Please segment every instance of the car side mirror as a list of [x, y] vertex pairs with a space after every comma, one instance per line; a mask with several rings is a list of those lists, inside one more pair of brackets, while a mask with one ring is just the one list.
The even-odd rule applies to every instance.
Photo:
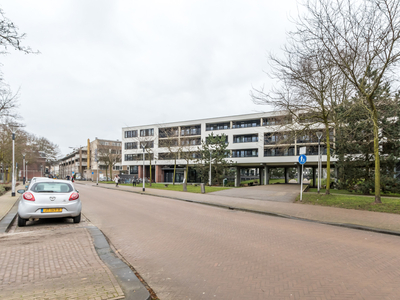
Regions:
[[77, 193], [80, 193], [78, 192], [80, 191], [76, 190]]
[[21, 194], [25, 193], [25, 190], [23, 189], [19, 189], [21, 190], [17, 190], [17, 193]]

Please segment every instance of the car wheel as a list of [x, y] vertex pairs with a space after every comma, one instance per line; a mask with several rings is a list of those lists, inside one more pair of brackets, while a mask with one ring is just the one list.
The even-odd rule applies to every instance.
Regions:
[[18, 227], [21, 227], [26, 226], [27, 219], [24, 219], [19, 216], [18, 217]]
[[78, 216], [74, 217], [73, 218], [73, 222], [76, 223], [80, 223], [81, 219], [81, 212]]

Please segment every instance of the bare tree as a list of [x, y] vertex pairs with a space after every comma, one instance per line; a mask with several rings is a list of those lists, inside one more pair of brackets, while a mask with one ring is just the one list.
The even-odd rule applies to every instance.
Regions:
[[292, 125], [282, 122], [281, 126], [287, 130], [292, 132], [293, 138], [302, 133], [309, 134], [310, 130], [323, 124], [325, 132], [325, 142], [327, 153], [327, 177], [326, 194], [330, 194], [330, 170], [331, 148], [330, 134], [336, 120], [336, 109], [341, 102], [348, 96], [348, 91], [347, 84], [339, 69], [332, 66], [326, 58], [326, 54], [316, 42], [308, 39], [299, 32], [292, 32], [288, 34], [288, 42], [284, 49], [284, 59], [271, 54], [269, 58], [272, 70], [271, 75], [273, 78], [279, 80], [280, 86], [275, 88], [270, 92], [265, 92], [261, 89], [255, 89], [252, 93], [252, 98], [256, 103], [273, 105], [276, 109], [285, 111], [296, 121]]
[[118, 147], [112, 147], [105, 145], [99, 145], [98, 148], [98, 156], [99, 162], [103, 162], [105, 164], [106, 168], [106, 177], [108, 181], [108, 168], [110, 172], [110, 179], [112, 176], [112, 171], [117, 162], [118, 163], [121, 162], [121, 152]]
[[[26, 34], [24, 33], [22, 34], [18, 32], [18, 28], [12, 21], [5, 17], [4, 11], [0, 7], [0, 54], [6, 54], [9, 47], [19, 51], [26, 53], [40, 53], [32, 50], [29, 46], [25, 46], [21, 45], [22, 40], [25, 38]], [[4, 82], [2, 77], [2, 73], [0, 71], [0, 122], [4, 124], [7, 123], [4, 119], [16, 119], [19, 117], [15, 110], [18, 105], [18, 100], [19, 91], [13, 94], [8, 84]]]
[[[299, 16], [295, 22], [297, 29], [292, 35], [292, 40], [295, 47], [289, 50], [285, 49], [286, 53], [292, 54], [296, 64], [301, 60], [305, 66], [311, 61], [313, 75], [318, 74], [317, 79], [328, 78], [328, 82], [320, 82], [319, 88], [314, 88], [314, 92], [328, 91], [324, 96], [322, 92], [318, 106], [321, 110], [319, 116], [329, 121], [324, 123], [329, 126], [331, 107], [325, 105], [326, 95], [333, 94], [348, 97], [357, 93], [360, 102], [369, 112], [370, 118], [373, 124], [375, 168], [375, 203], [381, 203], [380, 190], [380, 169], [379, 144], [381, 139], [378, 118], [377, 104], [375, 94], [383, 82], [392, 82], [395, 69], [400, 59], [400, 2], [396, 0], [362, 0], [358, 1], [346, 0], [306, 0], [302, 3], [306, 10], [306, 14]], [[279, 64], [280, 60], [275, 60], [281, 69], [278, 69], [281, 75], [287, 76], [289, 71], [289, 84], [283, 83], [287, 88], [285, 98], [295, 97], [297, 101], [299, 97], [310, 96], [310, 89], [305, 89], [306, 93], [298, 93], [293, 91], [291, 62], [285, 61], [283, 65]], [[329, 90], [341, 83], [343, 87], [333, 93]], [[375, 77], [369, 76], [372, 70], [377, 73]], [[334, 79], [332, 82], [329, 78], [340, 78], [338, 82]], [[302, 78], [296, 78], [296, 81], [302, 82]], [[301, 49], [300, 53], [292, 52]], [[346, 91], [343, 95], [339, 90]], [[310, 111], [310, 106], [304, 108]], [[317, 66], [321, 62], [322, 68]], [[353, 89], [353, 94], [348, 90]], [[313, 97], [315, 101], [318, 97]], [[316, 111], [311, 108], [311, 112]]]
[[[381, 139], [375, 93], [383, 82], [392, 82], [394, 73], [400, 59], [400, 2], [396, 0], [364, 0], [360, 1], [344, 0], [308, 0], [304, 5], [308, 13], [297, 22], [298, 29], [306, 38], [314, 41], [320, 45], [326, 54], [326, 59], [334, 66], [339, 69], [360, 96], [360, 102], [369, 112], [370, 118], [373, 124], [375, 168], [375, 203], [381, 203], [380, 186], [380, 169], [379, 144]], [[368, 75], [372, 71], [376, 72], [376, 76], [372, 78]]]
[[10, 122], [11, 120], [15, 120], [19, 118], [18, 113], [17, 115], [16, 109], [18, 106], [18, 99], [19, 91], [16, 92], [18, 93], [13, 94], [9, 86], [0, 80], [0, 122], [4, 124]]
[[31, 48], [26, 46], [21, 46], [21, 41], [25, 38], [26, 34], [25, 33], [21, 34], [18, 32], [18, 28], [12, 21], [5, 17], [4, 11], [0, 8], [0, 44], [5, 50], [2, 51], [3, 55], [9, 46], [17, 50], [22, 51], [26, 53], [31, 53], [33, 52]]

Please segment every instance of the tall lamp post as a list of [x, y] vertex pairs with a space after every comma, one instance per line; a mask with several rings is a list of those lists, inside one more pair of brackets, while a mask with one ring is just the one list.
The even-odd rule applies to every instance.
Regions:
[[142, 171], [143, 175], [143, 186], [142, 191], [145, 192], [145, 145], [143, 142], [141, 145], [143, 149], [143, 173]]
[[23, 157], [23, 163], [22, 167], [23, 171], [23, 185], [25, 185], [26, 180], [25, 165], [25, 159], [26, 153], [22, 153]]
[[28, 180], [28, 161], [25, 161], [25, 166], [26, 172], [25, 170], [26, 177], [26, 181], [25, 181], [27, 184]]
[[321, 172], [322, 166], [320, 151], [320, 143], [322, 135], [322, 132], [318, 131], [316, 134], [318, 138], [318, 193], [320, 193], [321, 181]]
[[13, 197], [16, 195], [15, 192], [15, 188], [16, 184], [15, 179], [15, 132], [16, 128], [13, 126], [11, 126], [12, 136], [12, 192], [11, 196]]

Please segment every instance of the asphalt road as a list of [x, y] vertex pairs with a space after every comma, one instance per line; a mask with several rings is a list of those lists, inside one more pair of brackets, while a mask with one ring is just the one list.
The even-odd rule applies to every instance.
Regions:
[[235, 211], [163, 198], [80, 185], [79, 189], [83, 203], [83, 211], [87, 218], [102, 230], [116, 248], [141, 275], [154, 290], [161, 300], [198, 299], [361, 299], [398, 299], [400, 292], [398, 281], [400, 277], [400, 241], [399, 237], [301, 221]]

